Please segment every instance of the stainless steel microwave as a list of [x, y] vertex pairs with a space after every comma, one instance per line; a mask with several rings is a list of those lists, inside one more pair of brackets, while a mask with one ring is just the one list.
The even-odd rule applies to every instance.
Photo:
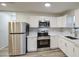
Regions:
[[49, 21], [43, 21], [45, 22], [39, 21], [39, 27], [49, 27], [50, 26]]

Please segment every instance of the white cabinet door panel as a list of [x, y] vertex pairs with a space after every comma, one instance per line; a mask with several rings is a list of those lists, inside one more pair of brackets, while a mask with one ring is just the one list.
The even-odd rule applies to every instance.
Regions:
[[28, 52], [35, 51], [37, 51], [37, 38], [35, 38], [29, 37], [27, 40], [27, 48]]
[[55, 36], [51, 36], [50, 41], [50, 48], [53, 49], [58, 48], [58, 44], [57, 46], [58, 42], [56, 38], [55, 37]]
[[79, 9], [75, 10], [75, 14], [74, 12], [75, 18], [75, 26], [78, 27], [79, 27]]

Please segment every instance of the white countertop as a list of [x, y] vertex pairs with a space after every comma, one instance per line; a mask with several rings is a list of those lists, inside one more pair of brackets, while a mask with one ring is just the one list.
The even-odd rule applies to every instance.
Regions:
[[30, 31], [28, 36], [26, 37], [37, 37], [37, 32], [33, 31]]

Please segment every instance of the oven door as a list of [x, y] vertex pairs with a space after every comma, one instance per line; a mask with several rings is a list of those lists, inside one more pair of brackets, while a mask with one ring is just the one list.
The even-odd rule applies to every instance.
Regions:
[[37, 48], [49, 47], [50, 47], [50, 40], [48, 39], [44, 40], [46, 39], [42, 40], [37, 40], [37, 45], [38, 43]]

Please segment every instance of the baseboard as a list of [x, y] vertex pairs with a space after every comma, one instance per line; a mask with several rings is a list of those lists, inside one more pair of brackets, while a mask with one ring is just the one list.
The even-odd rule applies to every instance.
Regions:
[[4, 47], [0, 47], [0, 51], [1, 50], [5, 48], [8, 48], [8, 46]]

